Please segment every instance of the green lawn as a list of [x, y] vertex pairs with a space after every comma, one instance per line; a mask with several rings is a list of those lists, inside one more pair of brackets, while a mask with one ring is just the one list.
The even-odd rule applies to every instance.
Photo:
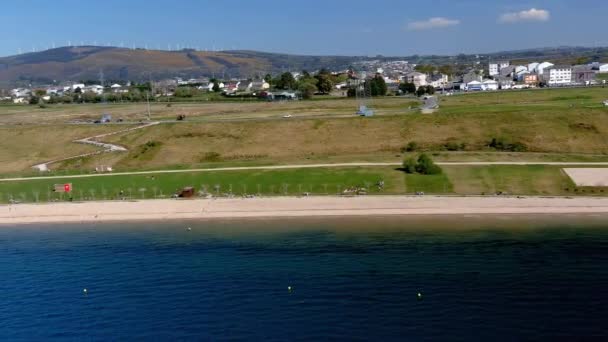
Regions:
[[[0, 202], [4, 203], [12, 199], [24, 201], [67, 199], [67, 197], [50, 192], [54, 184], [72, 183], [74, 190], [72, 195], [76, 200], [85, 199], [117, 199], [121, 190], [129, 198], [156, 198], [169, 197], [182, 187], [193, 186], [198, 190], [205, 189], [212, 194], [223, 195], [231, 193], [235, 195], [253, 194], [276, 195], [299, 195], [307, 192], [320, 195], [341, 193], [346, 189], [352, 187], [366, 187], [371, 194], [395, 194], [404, 192], [403, 173], [390, 168], [349, 168], [347, 169], [311, 169], [252, 171], [208, 172], [169, 174], [97, 177], [50, 180], [38, 180], [4, 183], [0, 182]], [[385, 188], [381, 191], [374, 185], [380, 181], [385, 181]]]
[[540, 165], [518, 166], [504, 166], [451, 166], [445, 169], [450, 179], [454, 180], [454, 192], [461, 194], [490, 194], [500, 192], [521, 195], [568, 195], [574, 189], [574, 185], [571, 181], [559, 166], [544, 166]]
[[[306, 169], [254, 171], [194, 172], [189, 173], [77, 178], [67, 178], [56, 180], [30, 180], [14, 182], [0, 182], [0, 203], [6, 203], [11, 199], [23, 202], [65, 200], [69, 198], [49, 191], [54, 184], [72, 183], [74, 188], [72, 196], [76, 200], [110, 200], [119, 198], [119, 192], [123, 191], [125, 197], [134, 199], [147, 198], [168, 198], [179, 189], [188, 186], [193, 186], [198, 190], [205, 189], [212, 194], [224, 196], [231, 193], [237, 196], [246, 194], [279, 195], [300, 195], [306, 192], [316, 195], [330, 195], [341, 194], [345, 189], [353, 187], [366, 187], [371, 195], [390, 194], [412, 194], [419, 191], [429, 194], [489, 195], [500, 192], [516, 195], [603, 195], [607, 189], [576, 188], [559, 166], [531, 166], [451, 166], [443, 168], [444, 173], [439, 175], [410, 175], [391, 167]], [[376, 185], [381, 180], [385, 182], [385, 188], [380, 190]]]

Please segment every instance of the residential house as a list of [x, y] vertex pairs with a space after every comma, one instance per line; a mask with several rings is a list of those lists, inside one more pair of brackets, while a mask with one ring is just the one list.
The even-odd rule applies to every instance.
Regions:
[[513, 79], [515, 76], [516, 67], [514, 66], [508, 66], [501, 69], [498, 75], [494, 75], [495, 77], [508, 78], [509, 78]]
[[490, 62], [489, 65], [489, 74], [490, 76], [494, 76], [499, 75], [502, 69], [510, 66], [510, 62], [508, 61], [498, 61], [496, 62]]
[[601, 73], [608, 73], [608, 64], [601, 64], [603, 65], [599, 65], [598, 72]]
[[507, 77], [497, 76], [499, 77], [495, 77], [495, 79], [498, 83], [499, 88], [502, 89], [511, 89], [515, 83], [512, 77]]
[[336, 84], [335, 87], [337, 90], [340, 90], [348, 88], [348, 83], [346, 82], [343, 82]]
[[473, 81], [477, 81], [480, 82], [482, 81], [482, 76], [474, 70], [472, 71], [470, 71], [462, 76], [462, 82], [463, 84], [467, 84]]
[[22, 98], [29, 97], [32, 93], [33, 92], [29, 89], [25, 88], [17, 88], [11, 90], [11, 96], [14, 98]]
[[538, 75], [534, 73], [529, 73], [531, 74], [524, 75], [523, 80], [524, 84], [531, 86], [534, 86], [538, 84], [539, 83], [539, 79]]
[[449, 79], [448, 75], [442, 74], [435, 74], [431, 76], [429, 80], [429, 84], [435, 88], [443, 88], [449, 86]]
[[110, 86], [111, 91], [114, 93], [120, 93], [122, 89], [122, 86], [119, 84], [114, 84]]
[[243, 81], [239, 81], [237, 86], [237, 90], [241, 92], [247, 92], [251, 91], [253, 84], [253, 82], [248, 80], [241, 80]]
[[493, 80], [484, 80], [482, 83], [482, 90], [487, 91], [491, 91], [498, 90], [499, 88], [499, 84], [497, 81]]
[[465, 89], [463, 90], [470, 91], [479, 91], [483, 90], [482, 83], [482, 82], [475, 80], [474, 80], [465, 84]]
[[239, 82], [231, 81], [226, 83], [225, 82], [224, 92], [227, 93], [233, 93], [237, 91], [239, 84]]
[[251, 89], [254, 91], [262, 91], [270, 89], [270, 84], [267, 82], [263, 80], [258, 80], [260, 81], [256, 81], [252, 82], [252, 84]]
[[572, 83], [572, 67], [567, 65], [555, 66], [556, 65], [544, 68], [544, 72], [542, 77], [544, 82], [549, 86], [553, 86], [568, 85]]
[[595, 80], [596, 76], [596, 72], [592, 68], [592, 66], [584, 65], [580, 65], [572, 67], [572, 83], [577, 84], [585, 85], [589, 85], [593, 81]]
[[18, 98], [14, 98], [13, 101], [14, 104], [27, 104], [29, 101], [24, 97], [20, 97]]
[[94, 93], [98, 95], [102, 95], [104, 91], [104, 87], [100, 85], [90, 85], [80, 89], [84, 92], [89, 92]]
[[84, 92], [85, 90], [85, 84], [76, 83], [78, 84], [73, 84], [70, 86], [69, 87], [67, 91], [69, 91], [76, 92], [78, 88], [81, 92]]
[[423, 73], [417, 72], [411, 72], [404, 75], [404, 80], [409, 83], [413, 83], [417, 88], [421, 86], [425, 86], [428, 84], [427, 79], [427, 75]]

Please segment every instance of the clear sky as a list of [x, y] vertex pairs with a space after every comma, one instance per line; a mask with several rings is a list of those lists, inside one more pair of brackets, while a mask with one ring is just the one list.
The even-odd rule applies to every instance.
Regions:
[[0, 10], [0, 57], [57, 46], [88, 44], [161, 48], [189, 47], [203, 49], [245, 49], [302, 54], [391, 55], [477, 53], [563, 45], [608, 46], [608, 0], [314, 0], [267, 0], [263, 1], [237, 0], [177, 0], [167, 1], [133, 0], [76, 1], [68, 0], [25, 0], [2, 3]]

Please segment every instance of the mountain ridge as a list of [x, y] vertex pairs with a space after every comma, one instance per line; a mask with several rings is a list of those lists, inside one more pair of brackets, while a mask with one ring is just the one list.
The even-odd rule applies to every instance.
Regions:
[[358, 62], [373, 60], [407, 60], [412, 63], [447, 64], [473, 64], [480, 61], [484, 63], [491, 59], [506, 59], [526, 61], [534, 59], [549, 59], [555, 62], [569, 61], [582, 57], [595, 61], [608, 62], [608, 48], [568, 47], [545, 48], [498, 52], [480, 55], [473, 54], [452, 56], [440, 55], [386, 56], [322, 56], [264, 52], [249, 50], [210, 51], [198, 51], [190, 49], [175, 51], [136, 49], [96, 46], [80, 46], [76, 47], [61, 47], [44, 51], [4, 57], [0, 57], [0, 86], [27, 84], [47, 84], [64, 81], [99, 80], [102, 71], [106, 80], [134, 80], [141, 81], [176, 77], [191, 78], [202, 77], [243, 78], [262, 77], [268, 73], [275, 74], [286, 71], [317, 70], [323, 68], [334, 70], [342, 70]]

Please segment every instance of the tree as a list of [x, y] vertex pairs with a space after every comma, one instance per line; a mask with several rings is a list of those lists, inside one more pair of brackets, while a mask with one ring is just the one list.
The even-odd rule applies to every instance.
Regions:
[[279, 83], [277, 84], [277, 88], [284, 89], [294, 89], [296, 86], [296, 81], [291, 72], [284, 72], [280, 77]]
[[424, 93], [425, 95], [427, 90], [426, 86], [421, 86], [417, 89], [416, 93], [417, 97], [418, 95], [419, 97], [424, 95]]
[[324, 74], [320, 73], [314, 77], [317, 81], [316, 86], [319, 92], [326, 94], [330, 93], [333, 88], [334, 85], [331, 79], [329, 74], [323, 73]]
[[306, 99], [310, 99], [315, 93], [318, 90], [316, 85], [312, 83], [308, 82], [304, 82], [300, 84], [299, 83], [298, 89], [301, 93], [303, 98]]
[[220, 92], [220, 84], [219, 80], [215, 78], [211, 78], [209, 82], [212, 84], [211, 91], [216, 92]]
[[370, 82], [370, 91], [372, 96], [385, 96], [388, 90], [386, 83], [381, 75], [378, 74], [375, 76], [370, 80], [367, 82]]
[[443, 65], [438, 68], [438, 72], [442, 74], [449, 75], [447, 76], [453, 75], [453, 69], [451, 65]]
[[415, 67], [415, 70], [422, 73], [429, 74], [434, 73], [436, 69], [435, 66], [431, 65], [427, 65], [421, 64]]
[[419, 156], [418, 161], [416, 167], [416, 171], [421, 174], [428, 175], [440, 174], [442, 173], [442, 169], [434, 163], [432, 159], [427, 155], [423, 153]]
[[264, 77], [264, 81], [271, 85], [273, 84], [273, 79], [271, 74], [266, 74]]
[[403, 93], [408, 94], [412, 94], [416, 93], [416, 87], [414, 83], [405, 82], [399, 84], [399, 88]]

